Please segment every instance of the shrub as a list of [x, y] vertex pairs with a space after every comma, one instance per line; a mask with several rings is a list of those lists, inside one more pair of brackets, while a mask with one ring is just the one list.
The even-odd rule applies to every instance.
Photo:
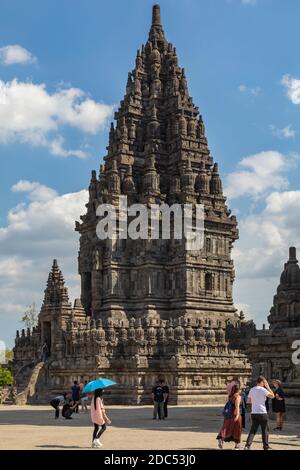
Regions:
[[4, 368], [0, 368], [0, 387], [4, 387], [12, 384], [13, 382], [13, 377], [11, 373], [8, 369]]

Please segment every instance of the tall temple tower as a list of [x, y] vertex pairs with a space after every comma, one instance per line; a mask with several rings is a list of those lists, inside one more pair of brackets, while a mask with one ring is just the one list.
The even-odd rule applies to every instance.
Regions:
[[[99, 175], [93, 170], [89, 190], [89, 199], [86, 213], [75, 226], [80, 235], [79, 270], [81, 278], [81, 302], [77, 300], [73, 308], [69, 304], [61, 273], [55, 261], [51, 272], [39, 321], [37, 347], [33, 347], [30, 339], [18, 336], [16, 340], [17, 367], [23, 366], [22, 359], [33, 353], [33, 365], [44, 340], [48, 345], [50, 356], [44, 366], [44, 391], [53, 393], [60, 392], [74, 380], [93, 379], [100, 374], [113, 378], [119, 384], [110, 391], [105, 400], [112, 403], [134, 404], [151, 402], [151, 389], [158, 377], [163, 376], [171, 389], [171, 402], [180, 404], [205, 403], [223, 403], [226, 396], [226, 380], [237, 374], [244, 383], [250, 375], [251, 368], [242, 346], [232, 347], [229, 340], [244, 325], [243, 317], [237, 314], [232, 297], [234, 270], [231, 252], [234, 241], [238, 238], [236, 219], [227, 208], [217, 165], [213, 160], [208, 147], [203, 120], [189, 93], [184, 69], [179, 66], [175, 48], [166, 40], [161, 22], [159, 5], [154, 5], [152, 23], [147, 43], [137, 53], [134, 70], [128, 74], [126, 93], [115, 116], [115, 124], [111, 125], [107, 150]], [[99, 239], [96, 230], [99, 220], [96, 211], [103, 204], [110, 204], [117, 207], [121, 196], [127, 196], [127, 205], [142, 203], [147, 209], [152, 204], [178, 205], [201, 204], [204, 208], [204, 246], [197, 250], [188, 250], [185, 239]]]
[[[128, 74], [126, 93], [115, 116], [116, 123], [111, 125], [107, 153], [101, 166], [99, 178], [93, 170], [89, 190], [90, 194], [87, 211], [77, 229], [80, 233], [79, 272], [82, 280], [82, 302], [87, 314], [97, 319], [154, 318], [168, 319], [182, 317], [204, 321], [208, 319], [223, 321], [235, 315], [232, 296], [232, 286], [234, 279], [234, 270], [231, 254], [233, 242], [238, 238], [237, 223], [226, 206], [217, 164], [213, 162], [207, 142], [203, 120], [189, 93], [184, 69], [179, 66], [175, 47], [166, 40], [161, 22], [160, 6], [154, 5], [152, 23], [147, 43], [137, 53], [134, 70]], [[181, 204], [203, 204], [205, 208], [205, 248], [196, 252], [187, 250], [184, 242], [180, 240], [119, 240], [114, 243], [98, 240], [96, 233], [97, 216], [95, 211], [100, 203], [117, 204], [119, 195], [127, 195], [128, 205], [138, 202], [148, 206], [152, 203]]]

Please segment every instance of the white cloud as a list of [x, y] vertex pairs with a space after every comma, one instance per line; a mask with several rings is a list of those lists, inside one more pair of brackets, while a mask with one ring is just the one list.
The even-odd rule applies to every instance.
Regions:
[[21, 192], [28, 193], [28, 198], [33, 201], [46, 201], [58, 196], [56, 191], [48, 187], [37, 182], [30, 182], [26, 180], [21, 180], [11, 187], [12, 192]]
[[[275, 151], [261, 153], [242, 159], [238, 165], [244, 168], [227, 176], [227, 191], [231, 197], [250, 196], [249, 202], [250, 215], [242, 215], [246, 212], [241, 212], [238, 220], [239, 226], [239, 240], [234, 244], [233, 255], [236, 272], [236, 280], [234, 286], [234, 299], [238, 307], [246, 310], [248, 318], [253, 318], [260, 328], [263, 322], [267, 324], [267, 318], [280, 277], [284, 264], [288, 257], [288, 246], [296, 246], [300, 250], [300, 191], [285, 190], [289, 184], [288, 180], [282, 176], [283, 172], [295, 167], [298, 156], [287, 157]], [[260, 205], [256, 205], [255, 210], [251, 209], [253, 198], [260, 197]]]
[[37, 59], [33, 56], [31, 52], [19, 45], [9, 45], [0, 48], [0, 63], [3, 63], [4, 65], [23, 64], [35, 63]]
[[242, 85], [239, 85], [238, 90], [242, 93], [248, 93], [254, 96], [258, 96], [260, 94], [261, 90], [261, 88], [257, 86], [258, 87], [248, 87], [248, 86], [244, 84], [240, 84]]
[[[74, 235], [73, 230], [75, 221], [80, 215], [79, 210], [81, 207], [81, 212], [85, 212], [85, 205], [87, 197], [87, 191], [81, 191], [77, 193], [65, 194], [61, 196], [57, 194], [55, 190], [36, 182], [30, 182], [26, 180], [21, 180], [11, 187], [13, 192], [24, 192], [28, 201], [25, 201], [9, 211], [7, 218], [8, 222], [8, 226], [0, 228], [0, 243], [5, 243], [6, 253], [11, 252], [12, 255], [21, 255], [26, 252], [26, 247], [33, 248], [32, 243], [33, 239], [47, 254], [47, 247], [50, 242], [49, 237], [59, 241], [59, 250], [62, 254], [66, 246], [63, 241], [64, 237], [68, 234]], [[35, 252], [38, 248], [34, 247]], [[61, 245], [65, 245], [63, 249]]]
[[276, 128], [276, 126], [272, 125], [271, 124], [270, 128], [274, 136], [283, 139], [290, 139], [295, 137], [296, 133], [297, 132], [293, 129], [292, 125], [285, 126], [284, 128]]
[[31, 268], [32, 264], [30, 260], [18, 260], [17, 257], [12, 257], [4, 259], [0, 259], [0, 273], [2, 283], [4, 281], [13, 283], [15, 278], [19, 275], [20, 270], [27, 269], [27, 270]]
[[286, 191], [280, 192], [276, 191], [270, 193], [266, 198], [264, 207], [261, 212], [247, 216], [239, 221], [240, 239], [234, 251], [237, 264], [238, 275], [249, 278], [268, 278], [277, 277], [278, 273], [287, 257], [288, 253], [288, 247], [294, 245], [300, 247], [300, 191]]
[[288, 246], [296, 246], [298, 250], [298, 259], [300, 251], [300, 191], [286, 191], [280, 192], [276, 191], [269, 194], [266, 198], [264, 207], [260, 212], [245, 217], [239, 220], [240, 239], [236, 242], [233, 252], [236, 271], [236, 280], [234, 290], [234, 300], [239, 304], [248, 304], [250, 316], [261, 325], [261, 323], [267, 323], [267, 317], [273, 301], [273, 297], [279, 284], [281, 272], [288, 257]]
[[41, 146], [48, 147], [51, 153], [62, 157], [75, 156], [83, 159], [87, 154], [81, 150], [67, 150], [62, 147], [63, 139], [58, 133], [65, 125], [79, 130], [84, 133], [95, 134], [104, 128], [113, 111], [113, 107], [105, 104], [96, 102], [87, 96], [82, 90], [75, 88], [59, 89], [52, 94], [47, 91], [45, 84], [35, 84], [31, 82], [20, 82], [15, 79], [9, 82], [0, 81], [0, 129], [0, 143], [5, 144], [15, 141], [29, 143], [35, 146]]
[[54, 139], [49, 143], [50, 153], [57, 156], [65, 157], [74, 156], [80, 158], [85, 158], [89, 155], [84, 151], [79, 149], [75, 150], [67, 150], [63, 148], [64, 139], [60, 136], [58, 136], [58, 137]]
[[265, 151], [244, 158], [239, 162], [239, 166], [243, 168], [228, 175], [227, 174], [225, 193], [231, 199], [246, 195], [256, 197], [266, 193], [267, 190], [274, 189], [284, 189], [288, 187], [288, 180], [280, 174], [289, 169], [293, 162], [282, 154], [276, 151]]
[[0, 322], [9, 322], [13, 325], [8, 328], [12, 335], [14, 329], [21, 326], [18, 322], [26, 306], [35, 301], [38, 307], [41, 302], [51, 264], [53, 258], [57, 258], [65, 276], [71, 298], [80, 295], [80, 279], [77, 274], [77, 255], [79, 243], [79, 235], [74, 231], [75, 220], [79, 220], [79, 216], [85, 213], [85, 205], [88, 199], [88, 191], [58, 195], [55, 190], [39, 183], [21, 180], [12, 186], [12, 191], [24, 193], [24, 201], [9, 211], [6, 225], [0, 228], [0, 299], [1, 307]]
[[281, 83], [285, 86], [287, 94], [288, 97], [293, 104], [298, 105], [300, 104], [300, 79], [294, 78], [287, 74], [283, 76]]

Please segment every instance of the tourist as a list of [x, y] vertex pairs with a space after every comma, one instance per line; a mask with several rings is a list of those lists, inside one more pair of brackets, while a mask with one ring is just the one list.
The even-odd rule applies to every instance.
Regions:
[[103, 389], [95, 389], [91, 404], [91, 419], [94, 426], [92, 445], [92, 448], [99, 448], [103, 445], [100, 441], [100, 436], [104, 433], [106, 429], [106, 425], [108, 425], [111, 423], [110, 419], [106, 416], [103, 400], [102, 398], [103, 394]]
[[69, 400], [69, 402], [66, 402], [63, 406], [62, 411], [62, 415], [66, 420], [72, 419], [71, 415], [72, 415], [75, 409], [76, 409], [77, 403], [72, 400]]
[[263, 450], [270, 450], [269, 443], [269, 437], [268, 416], [266, 406], [266, 398], [274, 398], [274, 394], [271, 389], [266, 379], [261, 375], [257, 380], [257, 385], [250, 390], [248, 397], [248, 403], [251, 403], [251, 411], [252, 425], [246, 443], [245, 450], [250, 450], [253, 440], [260, 425], [262, 432]]
[[154, 388], [153, 386], [152, 393], [152, 397], [154, 406], [153, 415], [153, 419], [157, 419], [157, 415], [160, 419], [164, 419], [164, 402], [167, 397], [163, 387], [163, 382], [161, 379], [160, 382], [159, 380]]
[[274, 380], [273, 383], [274, 389], [275, 387], [274, 393], [275, 395], [272, 401], [272, 411], [277, 414], [276, 415], [277, 427], [274, 429], [281, 432], [283, 428], [284, 417], [286, 409], [285, 408], [285, 395], [282, 389], [282, 385], [280, 381], [281, 380]]
[[246, 391], [246, 388], [244, 387], [241, 392], [241, 408], [242, 424], [242, 428], [245, 429], [246, 425], [246, 419], [247, 403], [248, 395]]
[[48, 358], [49, 354], [49, 349], [47, 343], [45, 342], [42, 347], [41, 350], [41, 358], [42, 362], [46, 362]]
[[87, 394], [83, 393], [83, 390], [86, 385], [87, 385], [87, 381], [85, 381], [81, 390], [80, 400], [82, 409], [82, 411], [88, 412], [88, 402], [89, 398]]
[[50, 404], [55, 410], [55, 419], [58, 419], [59, 417], [59, 407], [65, 404], [67, 395], [67, 393], [63, 393], [63, 394], [57, 396], [52, 400], [51, 400]]
[[162, 381], [164, 396], [164, 418], [166, 419], [168, 416], [168, 409], [169, 393], [169, 389], [168, 385], [166, 385], [164, 381]]
[[235, 442], [235, 446], [234, 449], [236, 450], [240, 449], [241, 436], [242, 432], [241, 398], [241, 393], [239, 384], [235, 384], [231, 389], [231, 394], [227, 403], [224, 408], [224, 422], [222, 427], [217, 437], [220, 449], [223, 449], [224, 442]]
[[72, 395], [72, 399], [75, 403], [76, 401], [75, 413], [78, 413], [79, 409], [80, 395], [80, 388], [77, 380], [75, 380], [73, 386], [71, 387]]
[[[242, 422], [242, 426], [244, 430], [246, 427], [246, 419], [247, 413], [251, 411], [251, 406], [252, 405], [248, 404], [248, 397], [251, 387], [251, 383], [249, 382], [247, 382], [245, 387], [242, 389], [241, 396], [241, 406]], [[249, 418], [249, 423], [250, 421], [250, 416]]]
[[[165, 420], [168, 416], [168, 407], [169, 391], [169, 387], [166, 385], [164, 380], [162, 378], [161, 382], [162, 388], [163, 386], [164, 398], [164, 418]], [[158, 416], [159, 420], [161, 418], [160, 411], [160, 407], [158, 407]]]
[[85, 384], [87, 384], [87, 381], [83, 382], [83, 377], [81, 377], [81, 382], [79, 384], [80, 394], [84, 388]]
[[235, 376], [229, 381], [228, 382], [226, 388], [227, 388], [228, 400], [231, 395], [232, 389], [235, 385], [240, 385], [239, 377]]

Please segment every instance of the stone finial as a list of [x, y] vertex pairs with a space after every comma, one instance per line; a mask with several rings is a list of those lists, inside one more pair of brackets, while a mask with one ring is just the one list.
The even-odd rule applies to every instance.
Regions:
[[80, 298], [76, 298], [74, 301], [74, 309], [82, 309], [82, 303]]
[[297, 263], [298, 261], [297, 262], [296, 252], [296, 248], [294, 247], [290, 247], [289, 250], [289, 262]]
[[157, 4], [156, 3], [153, 7], [152, 12], [152, 25], [155, 26], [161, 26], [161, 15], [160, 6]]
[[212, 176], [210, 183], [210, 190], [211, 194], [222, 194], [222, 185], [221, 180], [219, 174], [218, 165], [216, 162], [213, 167]]

